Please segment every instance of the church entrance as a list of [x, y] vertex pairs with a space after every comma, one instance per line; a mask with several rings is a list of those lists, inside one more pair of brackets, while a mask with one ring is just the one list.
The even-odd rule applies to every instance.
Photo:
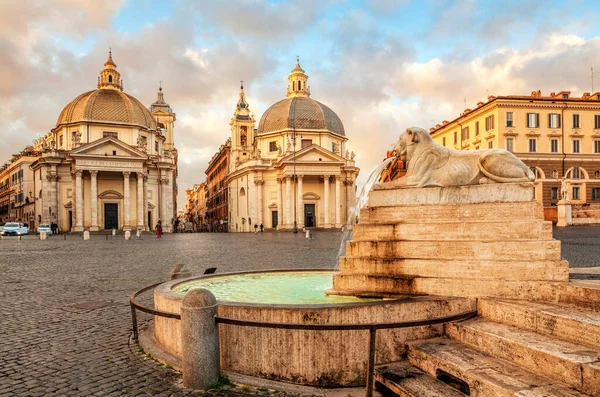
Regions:
[[71, 231], [72, 231], [73, 225], [73, 211], [68, 211], [68, 230]]
[[315, 213], [315, 204], [304, 204], [304, 210], [305, 222], [304, 220], [305, 227], [314, 227], [316, 226]]
[[114, 204], [104, 203], [104, 229], [108, 230], [113, 229], [118, 229], [118, 204]]
[[278, 211], [272, 211], [272, 228], [277, 228], [278, 224]]

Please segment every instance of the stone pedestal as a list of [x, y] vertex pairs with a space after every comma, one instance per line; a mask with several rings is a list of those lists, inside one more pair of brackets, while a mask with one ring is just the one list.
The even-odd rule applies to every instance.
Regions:
[[347, 243], [346, 256], [340, 258], [340, 271], [334, 275], [333, 288], [329, 293], [349, 295], [372, 295], [423, 294], [452, 296], [526, 298], [544, 282], [568, 282], [568, 263], [561, 260], [560, 242], [552, 238], [552, 222], [544, 221], [542, 204], [534, 200], [534, 188], [532, 183], [498, 184], [437, 188], [416, 188], [404, 189], [384, 184], [370, 193], [368, 206], [360, 211], [360, 224], [355, 225], [353, 240]]
[[90, 239], [90, 232], [88, 231], [84, 231], [83, 234], [83, 240], [85, 240], [86, 241]]
[[570, 202], [565, 202], [567, 201], [560, 200], [557, 204], [558, 221], [556, 225], [558, 227], [562, 227], [569, 226], [573, 224], [572, 215], [572, 208]]
[[40, 231], [39, 238], [41, 240], [46, 240], [47, 238], [47, 233], [42, 231], [41, 233]]

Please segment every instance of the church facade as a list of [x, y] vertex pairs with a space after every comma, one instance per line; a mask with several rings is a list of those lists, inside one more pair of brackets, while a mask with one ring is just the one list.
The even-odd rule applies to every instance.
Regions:
[[85, 92], [69, 103], [60, 114], [55, 127], [35, 144], [34, 149], [41, 154], [31, 166], [35, 183], [35, 210], [39, 223], [57, 223], [61, 231], [136, 230], [152, 230], [158, 221], [162, 221], [164, 231], [170, 232], [176, 212], [177, 176], [177, 151], [174, 146], [173, 132], [176, 115], [164, 100], [161, 87], [156, 101], [148, 108], [135, 98], [123, 91], [123, 82], [109, 51], [109, 57], [100, 73], [96, 90]]
[[341, 119], [327, 106], [310, 98], [310, 88], [307, 83], [308, 77], [298, 62], [289, 75], [286, 98], [274, 104], [265, 111], [256, 130], [254, 118], [247, 103], [242, 85], [237, 105], [230, 123], [231, 139], [229, 170], [226, 180], [229, 200], [229, 232], [249, 232], [262, 224], [266, 229], [295, 230], [310, 227], [329, 229], [352, 225], [353, 220], [350, 215], [356, 199], [356, 180], [359, 170], [355, 165], [353, 154], [346, 149], [347, 140]]

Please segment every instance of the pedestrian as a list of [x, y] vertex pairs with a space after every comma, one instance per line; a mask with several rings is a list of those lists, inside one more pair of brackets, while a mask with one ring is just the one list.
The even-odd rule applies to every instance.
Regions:
[[174, 228], [176, 233], [180, 231], [178, 230], [179, 228], [180, 220], [178, 219], [176, 219], [175, 222], [175, 228]]
[[255, 222], [254, 227], [255, 233], [259, 232], [258, 231], [258, 226]]
[[264, 230], [264, 226], [262, 222], [260, 225], [260, 232], [263, 232]]
[[158, 222], [155, 228], [156, 236], [157, 238], [161, 238], [161, 237], [163, 233], [161, 220], [158, 220]]

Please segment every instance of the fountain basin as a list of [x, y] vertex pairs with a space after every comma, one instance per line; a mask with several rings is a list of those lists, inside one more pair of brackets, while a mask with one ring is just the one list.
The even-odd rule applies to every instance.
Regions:
[[[473, 299], [424, 296], [405, 296], [394, 299], [363, 299], [352, 297], [328, 296], [321, 291], [331, 287], [331, 272], [303, 271], [276, 271], [213, 275], [165, 282], [154, 290], [155, 306], [158, 310], [179, 313], [184, 294], [192, 286], [207, 287], [217, 296], [219, 316], [243, 320], [298, 324], [361, 324], [423, 320], [456, 314], [476, 309], [476, 305]], [[364, 385], [368, 355], [369, 335], [367, 331], [323, 331], [257, 328], [220, 324], [220, 358], [222, 370], [251, 376], [300, 384], [325, 387], [355, 386]], [[405, 341], [434, 337], [443, 334], [443, 324], [410, 328], [382, 330], [377, 332], [376, 363], [387, 363], [402, 359]], [[154, 332], [155, 339], [166, 351], [180, 358], [182, 351], [179, 320], [155, 317]], [[247, 300], [251, 302], [229, 301], [224, 299]]]

